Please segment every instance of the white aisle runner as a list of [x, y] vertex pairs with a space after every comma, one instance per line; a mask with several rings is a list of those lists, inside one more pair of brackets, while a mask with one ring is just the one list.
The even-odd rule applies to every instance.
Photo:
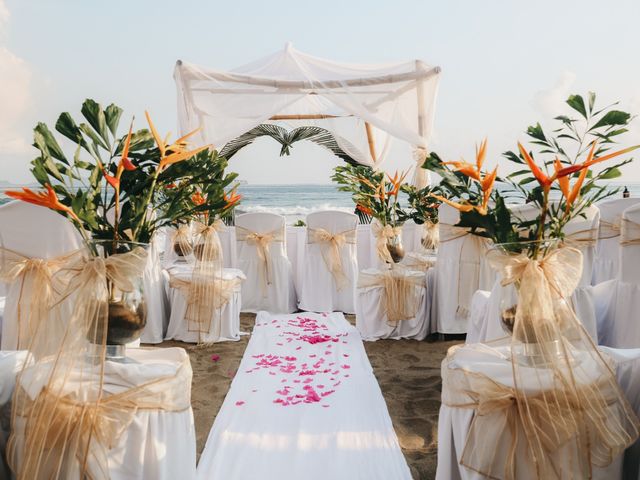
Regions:
[[197, 469], [198, 478], [212, 480], [357, 480], [384, 480], [411, 479], [410, 472], [399, 446], [388, 411], [357, 330], [347, 322], [341, 313], [323, 314], [305, 313], [277, 316], [261, 311], [257, 316], [254, 330], [234, 380], [211, 430]]

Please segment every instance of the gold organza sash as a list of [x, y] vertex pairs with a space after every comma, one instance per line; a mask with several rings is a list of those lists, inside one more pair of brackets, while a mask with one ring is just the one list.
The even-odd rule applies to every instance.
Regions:
[[[442, 365], [442, 403], [449, 407], [475, 410], [466, 438], [460, 461], [462, 465], [489, 478], [514, 480], [520, 477], [558, 480], [591, 478], [593, 466], [605, 467], [632, 442], [636, 429], [626, 403], [606, 364], [577, 351], [574, 359], [580, 362], [580, 372], [575, 371], [574, 383], [563, 384], [554, 379], [554, 369], [523, 368], [522, 375], [513, 385], [501, 383], [489, 375], [476, 370], [476, 365], [491, 365], [497, 378], [504, 378], [504, 373], [511, 370], [508, 359], [492, 358], [482, 351], [483, 344], [451, 348]], [[459, 365], [458, 356], [467, 356], [476, 349], [481, 351]], [[500, 349], [508, 353], [508, 347]], [[569, 372], [564, 370], [565, 378]]]
[[362, 271], [359, 276], [358, 283], [358, 288], [382, 287], [383, 291], [383, 298], [384, 306], [387, 316], [388, 324], [395, 325], [399, 321], [407, 320], [415, 318], [421, 299], [422, 289], [425, 283], [425, 276], [419, 272], [412, 271], [401, 268], [395, 268], [391, 270]]
[[437, 249], [440, 241], [440, 231], [439, 224], [428, 221], [423, 224], [424, 235], [421, 241], [422, 245], [425, 249], [432, 250]]
[[243, 241], [251, 245], [255, 245], [259, 260], [262, 264], [262, 268], [260, 274], [263, 296], [266, 296], [268, 287], [272, 281], [271, 274], [272, 270], [270, 249], [270, 245], [274, 242], [284, 242], [284, 227], [270, 232], [262, 233], [252, 231], [243, 227], [236, 226], [236, 237], [238, 241]]
[[567, 246], [571, 246], [580, 249], [591, 247], [593, 247], [596, 245], [598, 238], [598, 228], [593, 228], [591, 229], [586, 229], [573, 232], [567, 235], [564, 242]]
[[640, 245], [640, 223], [635, 222], [627, 218], [622, 219], [621, 238], [620, 246]]
[[614, 222], [610, 222], [600, 219], [598, 237], [598, 239], [607, 239], [614, 238], [620, 236], [621, 231], [620, 218], [618, 217]]
[[340, 290], [347, 285], [348, 279], [344, 271], [341, 255], [342, 249], [346, 244], [356, 244], [356, 229], [352, 229], [337, 233], [332, 233], [322, 228], [308, 228], [308, 242], [311, 244], [319, 244], [323, 259], [336, 284], [337, 289]]
[[[134, 292], [146, 265], [146, 252], [140, 247], [127, 253], [115, 254], [106, 258], [97, 257], [73, 256], [54, 275], [63, 287], [55, 300], [54, 307], [68, 298], [73, 301], [73, 313], [63, 321], [49, 321], [46, 328], [37, 328], [28, 349], [30, 360], [16, 382], [22, 388], [16, 390], [13, 413], [13, 433], [8, 446], [9, 458], [16, 459], [16, 452], [21, 452], [22, 458], [16, 472], [18, 480], [46, 478], [65, 478], [70, 464], [75, 465], [80, 478], [108, 478], [106, 460], [103, 456], [94, 457], [94, 443], [103, 441], [95, 432], [103, 431], [103, 387], [109, 304], [114, 292]], [[18, 431], [17, 419], [27, 424], [20, 438], [14, 435]], [[58, 333], [59, 341], [52, 353], [51, 332]], [[72, 403], [79, 404], [72, 408], [68, 402], [70, 385], [75, 392]], [[96, 471], [104, 472], [89, 476], [89, 465], [97, 461]], [[20, 395], [21, 390], [35, 393], [31, 395]]]
[[[538, 479], [590, 478], [592, 466], [606, 466], [638, 437], [638, 421], [619, 388], [612, 370], [595, 346], [570, 307], [568, 300], [578, 284], [582, 273], [582, 253], [574, 247], [542, 247], [537, 256], [531, 259], [526, 253], [509, 253], [496, 249], [489, 252], [488, 260], [502, 275], [502, 286], [515, 285], [518, 293], [513, 330], [508, 349], [512, 382], [505, 386], [484, 375], [450, 367], [456, 352], [451, 352], [443, 364], [443, 402], [454, 407], [476, 409], [476, 417], [466, 441], [462, 463], [490, 478], [517, 479], [518, 462], [525, 462], [523, 470]], [[563, 456], [568, 455], [570, 468], [559, 465], [555, 454], [561, 446]], [[524, 452], [516, 462], [516, 451]]]
[[188, 255], [192, 250], [192, 238], [191, 229], [189, 225], [182, 225], [174, 232], [173, 238], [172, 245], [177, 245], [179, 249], [183, 256]]
[[394, 263], [389, 251], [386, 246], [389, 240], [390, 239], [402, 235], [402, 227], [400, 226], [382, 225], [376, 221], [371, 223], [371, 230], [376, 240], [376, 251], [379, 259], [387, 263]]
[[[17, 311], [16, 344], [11, 346], [11, 350], [27, 350], [34, 333], [50, 315], [54, 297], [53, 274], [64, 264], [74, 257], [79, 255], [79, 251], [74, 251], [61, 256], [49, 259], [31, 258], [9, 249], [0, 247], [0, 281], [10, 284], [19, 281], [19, 287], [16, 306]], [[51, 332], [51, 336], [55, 336], [55, 332]]]
[[[94, 371], [83, 371], [79, 368], [70, 371], [70, 379], [64, 379], [64, 386], [48, 385], [37, 391], [37, 384], [43, 369], [52, 368], [51, 364], [38, 364], [39, 372], [26, 368], [20, 380], [29, 387], [17, 386], [16, 399], [23, 407], [19, 420], [25, 421], [18, 428], [26, 433], [25, 441], [21, 448], [23, 457], [20, 461], [20, 477], [26, 479], [55, 478], [54, 472], [58, 472], [58, 478], [66, 478], [72, 472], [85, 472], [90, 479], [110, 479], [108, 468], [108, 451], [116, 446], [121, 436], [133, 420], [139, 410], [178, 412], [189, 409], [192, 373], [188, 355], [182, 350], [172, 348], [170, 354], [178, 354], [178, 367], [174, 374], [160, 377], [109, 395], [103, 395], [97, 391], [85, 391], [86, 375], [98, 378], [101, 374], [99, 367]], [[46, 421], [38, 414], [43, 409], [52, 415], [46, 427], [37, 421]], [[110, 383], [118, 384], [122, 381], [116, 373], [107, 373]], [[42, 452], [38, 460], [31, 452]], [[93, 400], [96, 408], [88, 408]], [[92, 399], [85, 398], [88, 393]]]

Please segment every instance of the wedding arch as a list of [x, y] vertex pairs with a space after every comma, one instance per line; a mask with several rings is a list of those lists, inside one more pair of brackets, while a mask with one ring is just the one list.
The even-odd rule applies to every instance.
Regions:
[[[420, 166], [425, 158], [432, 127], [440, 71], [440, 67], [432, 67], [420, 60], [383, 64], [350, 64], [331, 61], [303, 53], [287, 44], [283, 50], [227, 72], [178, 61], [174, 73], [177, 89], [179, 126], [182, 133], [201, 127], [199, 140], [228, 153], [245, 140], [255, 138], [280, 122], [291, 124], [302, 121], [329, 133], [338, 149], [329, 148], [329, 136], [325, 135], [325, 147], [335, 152], [340, 151], [354, 162], [378, 169], [383, 163], [395, 138], [413, 145], [416, 166]], [[423, 186], [428, 180], [424, 169], [415, 168], [414, 185]], [[278, 130], [283, 146], [291, 139]], [[286, 132], [289, 136], [299, 129]]]

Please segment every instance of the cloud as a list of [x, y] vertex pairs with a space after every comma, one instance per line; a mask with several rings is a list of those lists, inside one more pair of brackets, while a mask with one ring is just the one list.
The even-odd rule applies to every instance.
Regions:
[[533, 101], [533, 107], [540, 113], [546, 117], [553, 117], [563, 110], [565, 101], [570, 93], [576, 78], [575, 73], [568, 71], [564, 71], [560, 76], [556, 82], [551, 88], [537, 92], [534, 96]]
[[[25, 154], [30, 151], [29, 142], [19, 130], [18, 126], [31, 106], [31, 97], [32, 72], [29, 64], [0, 43], [0, 78], [2, 78], [2, 87], [0, 91], [0, 140], [3, 155]], [[0, 32], [5, 32], [9, 21], [10, 15], [4, 0], [0, 0]]]

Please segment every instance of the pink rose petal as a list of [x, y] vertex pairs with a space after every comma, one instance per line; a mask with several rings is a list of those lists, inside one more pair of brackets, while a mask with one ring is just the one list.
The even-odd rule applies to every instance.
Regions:
[[220, 359], [220, 356], [216, 354], [212, 354], [214, 355], [211, 355], [211, 361], [216, 362]]
[[235, 404], [237, 406], [241, 406], [245, 404], [245, 402], [243, 401], [236, 401]]

